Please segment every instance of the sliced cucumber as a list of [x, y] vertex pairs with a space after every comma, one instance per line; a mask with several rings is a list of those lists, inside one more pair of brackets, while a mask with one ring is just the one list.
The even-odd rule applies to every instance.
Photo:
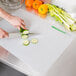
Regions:
[[35, 38], [31, 40], [31, 43], [36, 44], [38, 43], [38, 39], [35, 39]]
[[26, 34], [25, 35], [29, 34], [29, 30], [24, 30], [22, 34]]
[[22, 34], [21, 38], [23, 39], [27, 39], [28, 37], [28, 35], [26, 35]]
[[25, 40], [23, 43], [23, 45], [27, 46], [31, 43], [30, 42], [29, 40]]

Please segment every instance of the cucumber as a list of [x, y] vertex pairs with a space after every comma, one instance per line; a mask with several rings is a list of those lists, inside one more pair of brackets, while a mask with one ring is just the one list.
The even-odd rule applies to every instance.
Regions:
[[31, 40], [31, 43], [36, 44], [38, 43], [38, 39], [35, 39], [35, 38]]
[[21, 33], [25, 30], [23, 28], [20, 28], [20, 33]]
[[20, 33], [25, 34], [29, 34], [29, 30], [27, 29], [20, 28]]
[[29, 30], [24, 30], [22, 34], [28, 35], [29, 34]]
[[30, 36], [22, 34], [21, 37], [22, 39], [26, 39]]
[[29, 40], [25, 40], [23, 43], [24, 46], [28, 46], [30, 43], [30, 41]]

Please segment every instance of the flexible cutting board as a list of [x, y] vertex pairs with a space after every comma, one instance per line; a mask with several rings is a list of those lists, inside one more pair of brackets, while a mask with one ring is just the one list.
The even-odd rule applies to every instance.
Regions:
[[[29, 39], [33, 38], [37, 38], [38, 40], [38, 44], [34, 45], [35, 44], [31, 44], [28, 46], [23, 46], [22, 42], [24, 41], [20, 39], [8, 39], [0, 40], [0, 45], [1, 45], [5, 48], [10, 52], [23, 61], [24, 63], [29, 65], [30, 67], [31, 65], [32, 70], [38, 73], [42, 76], [44, 76], [48, 71], [51, 67], [53, 63], [55, 63], [57, 60], [62, 54], [67, 47], [69, 47], [69, 46], [74, 38], [70, 33], [68, 34], [64, 34], [50, 27], [53, 25], [64, 31], [65, 31], [64, 27], [58, 23], [53, 20], [53, 18], [51, 18], [41, 19], [40, 17], [33, 14], [24, 10], [20, 10], [22, 9], [19, 10], [14, 13], [13, 14], [20, 17], [24, 19], [26, 24], [30, 31], [30, 32], [34, 32], [39, 34], [38, 35], [30, 37]], [[0, 22], [0, 26], [4, 28], [6, 31], [11, 32], [18, 32], [18, 30], [10, 25], [7, 21], [4, 20]], [[67, 30], [66, 32], [68, 33]], [[35, 76], [37, 76], [36, 74]]]

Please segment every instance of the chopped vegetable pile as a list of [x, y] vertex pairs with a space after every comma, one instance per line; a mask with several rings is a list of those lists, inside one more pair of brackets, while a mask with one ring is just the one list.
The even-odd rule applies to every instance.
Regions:
[[34, 38], [30, 40], [28, 40], [30, 32], [28, 32], [30, 31], [26, 29], [26, 30], [21, 28], [20, 31], [22, 40], [23, 39], [24, 40], [23, 45], [28, 46], [31, 42], [33, 44], [37, 44], [38, 43], [38, 39]]

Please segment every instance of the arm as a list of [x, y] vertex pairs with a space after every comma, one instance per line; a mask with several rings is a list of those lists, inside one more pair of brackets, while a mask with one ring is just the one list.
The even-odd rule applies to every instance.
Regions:
[[1, 8], [0, 9], [0, 17], [4, 18], [4, 19], [8, 20], [11, 15], [6, 12]]
[[[1, 28], [0, 29], [0, 38], [3, 38], [8, 37], [8, 33]], [[4, 11], [4, 10], [0, 8], [0, 17], [5, 18], [6, 18], [6, 14], [9, 18], [9, 14]]]
[[23, 29], [26, 29], [25, 26], [24, 20], [23, 20], [20, 18], [16, 16], [14, 16], [6, 12], [6, 11], [1, 8], [0, 9], [0, 17], [4, 18], [6, 20], [12, 25], [17, 28], [20, 29], [21, 26]]
[[[1, 8], [0, 9], [0, 17], [4, 18], [6, 20], [12, 25], [20, 30], [21, 26], [23, 29], [26, 29], [25, 26], [24, 20], [23, 20], [20, 18], [16, 16], [14, 16], [8, 13]], [[8, 33], [1, 28], [0, 29], [0, 38], [3, 38], [8, 37]]]

